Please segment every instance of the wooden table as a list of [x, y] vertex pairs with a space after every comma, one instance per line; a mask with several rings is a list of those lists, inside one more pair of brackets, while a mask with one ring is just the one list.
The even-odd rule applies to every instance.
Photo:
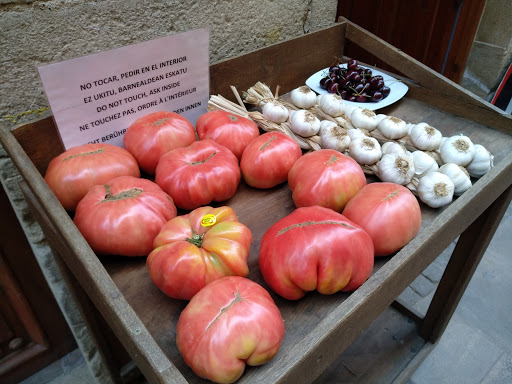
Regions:
[[[493, 169], [450, 205], [440, 209], [431, 209], [422, 203], [422, 227], [418, 235], [398, 253], [391, 257], [377, 258], [372, 276], [364, 285], [351, 294], [343, 293], [326, 296], [311, 292], [302, 300], [291, 302], [272, 294], [285, 320], [286, 334], [278, 355], [269, 363], [261, 367], [247, 369], [239, 383], [310, 383], [351, 344], [449, 244], [459, 237], [456, 247], [427, 314], [421, 321], [421, 336], [434, 343], [443, 332], [512, 197], [512, 119], [500, 110], [474, 96], [371, 34], [345, 20], [332, 27], [212, 65], [210, 69], [211, 93], [231, 97], [230, 85], [244, 91], [260, 80], [274, 89], [279, 84], [283, 93], [303, 84], [311, 74], [330, 65], [335, 57], [342, 57], [346, 38], [370, 51], [405, 75], [409, 91], [402, 100], [380, 111], [412, 123], [425, 121], [441, 130], [445, 136], [461, 133], [487, 148], [495, 156]], [[175, 324], [186, 302], [169, 299], [152, 284], [142, 258], [96, 257], [41, 176], [50, 159], [63, 151], [52, 119], [48, 118], [10, 131], [4, 127], [0, 132], [1, 142], [24, 178], [21, 187], [77, 297], [100, 352], [107, 360], [113, 378], [119, 380], [119, 361], [112, 357], [112, 345], [102, 326], [105, 321], [147, 379], [154, 383], [203, 383], [184, 363], [175, 346]], [[266, 287], [258, 267], [258, 254], [261, 237], [271, 225], [295, 209], [287, 183], [268, 190], [255, 190], [241, 182], [235, 197], [221, 204], [232, 206], [241, 221], [251, 229], [254, 239], [249, 256], [250, 278]]]

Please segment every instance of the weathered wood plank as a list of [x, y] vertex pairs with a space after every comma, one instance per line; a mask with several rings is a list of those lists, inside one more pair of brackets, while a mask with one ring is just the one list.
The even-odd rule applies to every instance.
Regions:
[[303, 85], [308, 77], [317, 71], [329, 66], [333, 63], [336, 57], [341, 57], [343, 53], [346, 23], [339, 23], [332, 27], [327, 28], [276, 44], [267, 47], [247, 54], [232, 58], [212, 64], [210, 68], [210, 93], [214, 95], [219, 94], [236, 102], [230, 87], [231, 85], [235, 86], [239, 92], [247, 90], [257, 82], [262, 81], [274, 91], [279, 84], [281, 94], [286, 93], [299, 86]]
[[474, 273], [505, 213], [512, 199], [512, 187], [509, 187], [486, 211], [482, 213], [460, 237], [450, 260], [443, 275], [422, 325], [420, 333], [423, 337], [433, 343], [437, 341], [445, 329], [451, 317]]
[[[431, 93], [426, 92], [421, 95], [421, 99], [427, 103], [430, 103], [428, 97], [434, 93], [447, 96], [450, 99], [458, 100], [467, 106], [462, 110], [451, 110], [452, 113], [458, 113], [459, 116], [466, 116], [476, 121], [498, 129], [512, 130], [512, 117], [493, 105], [477, 97], [457, 84], [439, 74], [417, 60], [406, 54], [374, 35], [352, 23], [347, 21], [346, 38], [368, 51], [423, 87], [433, 92]], [[444, 107], [450, 107], [448, 102]], [[478, 117], [483, 113], [483, 118]]]
[[[360, 289], [351, 294], [341, 293], [329, 296], [312, 293], [297, 302], [290, 302], [272, 294], [283, 315], [287, 329], [281, 351], [270, 363], [262, 367], [249, 368], [239, 382], [283, 382], [306, 383], [317, 377], [426, 267], [512, 184], [512, 137], [495, 129], [506, 131], [510, 120], [452, 85], [436, 88], [442, 79], [415, 64], [395, 50], [373, 42], [371, 36], [348, 24], [341, 23], [327, 29], [211, 65], [211, 91], [233, 99], [229, 86], [234, 85], [242, 92], [260, 80], [274, 88], [280, 84], [283, 93], [301, 84], [313, 73], [331, 64], [334, 56], [343, 54], [345, 34], [367, 47], [378, 47], [384, 57], [404, 67], [410, 61], [412, 78], [417, 82], [405, 98], [381, 111], [400, 117], [409, 122], [427, 121], [447, 135], [463, 132], [495, 154], [496, 167], [448, 207], [435, 210], [422, 205], [423, 228], [415, 239], [394, 256], [377, 260], [373, 275]], [[178, 382], [203, 383], [185, 364], [175, 346], [175, 324], [186, 302], [169, 299], [152, 284], [147, 272], [144, 258], [96, 257], [69, 217], [41, 177], [53, 155], [63, 151], [58, 144], [47, 146], [39, 144], [54, 141], [58, 136], [51, 118], [15, 129], [16, 139], [7, 128], [0, 130], [0, 139], [34, 195], [34, 207], [47, 217], [55, 247], [73, 274], [147, 378], [154, 383]], [[232, 206], [241, 221], [251, 229], [254, 239], [249, 255], [250, 278], [266, 286], [258, 268], [259, 243], [264, 233], [273, 223], [293, 210], [294, 206], [287, 183], [268, 190], [255, 190], [241, 183], [235, 196], [223, 204]], [[472, 120], [474, 109], [492, 117], [487, 120]], [[447, 100], [455, 100], [452, 108], [444, 108]]]
[[[53, 246], [59, 253], [65, 257], [65, 262], [105, 319], [111, 326], [114, 332], [149, 380], [156, 383], [185, 383], [186, 381], [162, 352], [131, 307], [127, 303], [123, 296], [103, 267], [99, 260], [73, 223], [70, 217], [49, 188], [40, 174], [7, 127], [0, 126], [0, 141], [24, 179], [34, 195], [33, 205], [40, 210], [41, 215], [48, 215], [49, 222], [55, 230]], [[161, 378], [159, 373], [165, 371], [175, 373]], [[47, 228], [47, 234], [51, 234], [51, 228]]]

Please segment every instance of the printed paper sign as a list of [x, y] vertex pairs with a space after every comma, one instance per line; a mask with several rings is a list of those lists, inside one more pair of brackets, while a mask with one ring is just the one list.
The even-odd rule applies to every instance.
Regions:
[[136, 44], [44, 66], [38, 68], [61, 138], [66, 149], [88, 143], [107, 143], [122, 146], [122, 137], [132, 122], [147, 114], [158, 111], [169, 111], [178, 113], [191, 121], [194, 126], [198, 117], [206, 111], [209, 95], [209, 30], [200, 29]]

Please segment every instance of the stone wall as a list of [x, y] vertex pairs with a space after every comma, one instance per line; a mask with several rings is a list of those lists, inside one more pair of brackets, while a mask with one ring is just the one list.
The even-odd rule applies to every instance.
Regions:
[[469, 58], [461, 85], [477, 95], [488, 101], [492, 100], [493, 96], [512, 60], [512, 1], [508, 0], [487, 0]]

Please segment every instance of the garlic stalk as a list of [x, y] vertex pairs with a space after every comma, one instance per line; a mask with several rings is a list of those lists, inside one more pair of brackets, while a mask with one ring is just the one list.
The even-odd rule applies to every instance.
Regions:
[[320, 128], [320, 120], [314, 115], [310, 112], [301, 108], [300, 110], [294, 111], [290, 117], [290, 127], [293, 132], [303, 137], [309, 137], [315, 135], [319, 132]]
[[382, 150], [383, 154], [394, 153], [403, 153], [407, 152], [407, 149], [402, 145], [396, 142], [390, 141], [389, 142], [385, 142], [382, 146]]
[[444, 174], [448, 176], [454, 185], [454, 195], [459, 196], [472, 186], [472, 183], [469, 175], [466, 169], [456, 164], [452, 163], [443, 164], [439, 169], [439, 172]]
[[379, 167], [378, 171], [380, 180], [386, 182], [391, 182], [402, 185], [407, 185], [412, 179], [415, 173], [414, 163], [413, 158], [410, 152], [401, 153], [391, 153], [383, 155], [379, 163]]
[[475, 155], [473, 159], [466, 168], [468, 172], [471, 177], [479, 178], [489, 171], [493, 166], [494, 156], [483, 146], [479, 144], [475, 144]]
[[375, 138], [369, 137], [361, 137], [350, 141], [349, 148], [349, 156], [355, 160], [362, 165], [370, 165], [374, 164], [378, 162], [382, 155], [381, 146]]
[[407, 134], [407, 127], [406, 123], [402, 120], [396, 117], [392, 116], [387, 116], [378, 123], [377, 128], [378, 130], [385, 138], [393, 140], [399, 139], [403, 137]]
[[433, 208], [438, 208], [447, 205], [452, 201], [454, 193], [454, 184], [448, 176], [439, 172], [431, 172], [419, 180], [416, 191], [421, 201]]
[[289, 114], [289, 110], [282, 104], [278, 102], [267, 102], [262, 109], [262, 113], [265, 118], [270, 121], [277, 123], [282, 123], [288, 120]]
[[292, 103], [297, 107], [303, 109], [308, 109], [312, 107], [316, 104], [317, 100], [317, 96], [315, 92], [311, 90], [308, 86], [301, 86], [291, 91], [290, 95]]
[[342, 98], [337, 94], [332, 94], [324, 94], [320, 96], [318, 104], [321, 110], [328, 115], [332, 117], [337, 117], [343, 115], [344, 111], [344, 103]]
[[424, 122], [422, 122], [417, 124], [412, 127], [409, 134], [411, 141], [416, 148], [423, 151], [432, 151], [438, 149], [441, 143], [442, 135], [440, 131]]
[[343, 152], [348, 149], [350, 142], [351, 141], [347, 130], [339, 126], [335, 123], [324, 119], [321, 123], [320, 132], [321, 142], [322, 148], [334, 149], [340, 152]]
[[352, 124], [355, 128], [364, 129], [371, 131], [377, 128], [380, 120], [377, 116], [374, 111], [358, 107], [352, 110], [350, 117]]
[[440, 154], [441, 158], [444, 163], [454, 163], [465, 167], [472, 161], [475, 154], [475, 147], [471, 140], [466, 136], [461, 135], [457, 135], [446, 138], [442, 143], [439, 149]]
[[430, 156], [426, 153], [422, 151], [414, 151], [412, 154], [413, 160], [414, 162], [415, 174], [417, 178], [421, 178], [428, 173], [434, 171], [438, 171], [439, 167], [436, 161]]

